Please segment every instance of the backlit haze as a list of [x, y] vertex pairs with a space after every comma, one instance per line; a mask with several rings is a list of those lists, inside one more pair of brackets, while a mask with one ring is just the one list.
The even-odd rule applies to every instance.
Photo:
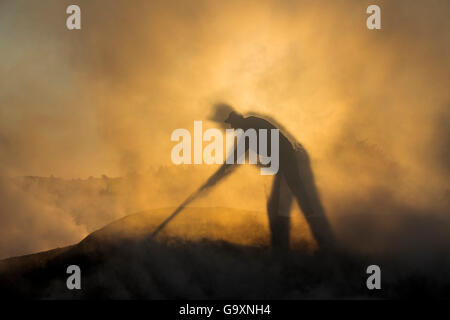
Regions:
[[[66, 9], [73, 1], [42, 1], [5, 0], [0, 2], [0, 177], [0, 258], [39, 251], [76, 243], [89, 233], [127, 214], [145, 210], [175, 207], [201, 185], [217, 167], [205, 165], [178, 166], [172, 165], [170, 135], [177, 127], [192, 130], [194, 120], [203, 120], [204, 128], [221, 127], [208, 119], [216, 102], [227, 102], [240, 112], [266, 114], [281, 123], [309, 152], [318, 187], [328, 215], [340, 241], [346, 246], [365, 252], [400, 252], [423, 258], [430, 250], [448, 249], [450, 179], [450, 92], [450, 35], [450, 1], [327, 1], [209, 0], [121, 1], [77, 0], [82, 16], [82, 31], [66, 30]], [[246, 165], [192, 205], [199, 207], [222, 207], [246, 210], [238, 217], [211, 214], [207, 223], [228, 226], [224, 234], [199, 231], [204, 236], [245, 243], [251, 238], [269, 237], [265, 209], [272, 177], [262, 177], [257, 169]], [[381, 6], [382, 30], [366, 29], [366, 9], [371, 3]], [[311, 243], [311, 237], [296, 207], [293, 232], [298, 240]], [[24, 180], [24, 176], [53, 177], [42, 182]], [[201, 224], [191, 221], [190, 232]], [[254, 224], [260, 226], [252, 232], [245, 231]], [[163, 214], [154, 217], [161, 222]]]

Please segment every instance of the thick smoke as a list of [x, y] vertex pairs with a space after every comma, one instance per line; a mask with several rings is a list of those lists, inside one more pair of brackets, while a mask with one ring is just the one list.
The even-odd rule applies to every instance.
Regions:
[[0, 198], [1, 208], [0, 221], [1, 227], [0, 258], [5, 258], [10, 256], [28, 254], [34, 252], [51, 249], [79, 241], [81, 237], [88, 235], [85, 226], [77, 224], [72, 214], [52, 205], [50, 199], [36, 198], [32, 194], [26, 193], [23, 189], [16, 185], [14, 180], [1, 178], [0, 181]]
[[[366, 8], [372, 1], [195, 1], [115, 1], [107, 5], [101, 0], [77, 1], [82, 9], [82, 31], [65, 30], [65, 10], [70, 1], [2, 1], [0, 5], [0, 36], [4, 44], [0, 53], [0, 71], [4, 80], [0, 88], [0, 176], [32, 175], [76, 178], [101, 175], [137, 177], [121, 188], [119, 199], [114, 198], [97, 213], [89, 210], [89, 222], [75, 214], [71, 205], [65, 214], [43, 215], [38, 223], [21, 229], [26, 243], [38, 243], [35, 237], [62, 216], [74, 217], [76, 224], [68, 217], [65, 225], [81, 238], [85, 233], [127, 213], [162, 206], [176, 206], [205, 181], [215, 168], [206, 167], [194, 170], [175, 170], [172, 177], [156, 172], [143, 179], [136, 173], [146, 174], [149, 167], [170, 166], [171, 132], [178, 128], [192, 129], [194, 120], [206, 120], [213, 102], [226, 101], [242, 112], [256, 112], [269, 115], [285, 126], [308, 149], [326, 210], [342, 242], [361, 251], [382, 252], [387, 249], [404, 253], [429, 252], [429, 248], [446, 249], [447, 237], [441, 228], [448, 227], [449, 197], [449, 84], [448, 69], [450, 23], [447, 16], [449, 1], [376, 1], [382, 9], [382, 30], [370, 31], [365, 28]], [[231, 176], [195, 205], [224, 206], [264, 211], [270, 180], [259, 177], [256, 170], [241, 170], [238, 177]], [[23, 225], [17, 215], [1, 207], [1, 219], [11, 221], [1, 227], [1, 242], [11, 245], [15, 238], [4, 238], [3, 226]], [[38, 209], [23, 211], [24, 220], [37, 219], [35, 215], [52, 202], [45, 194], [39, 195]], [[29, 197], [6, 184], [0, 197], [7, 199]], [[91, 204], [94, 192], [82, 193], [75, 203]], [[56, 246], [77, 237], [58, 236], [58, 240], [47, 239]], [[16, 248], [2, 255], [23, 253]], [[60, 202], [51, 210], [62, 208]], [[216, 125], [205, 122], [205, 128]]]

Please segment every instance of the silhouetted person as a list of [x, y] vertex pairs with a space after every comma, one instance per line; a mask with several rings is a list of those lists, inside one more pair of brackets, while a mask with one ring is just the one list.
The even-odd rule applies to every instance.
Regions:
[[[232, 110], [230, 106], [222, 104], [216, 106], [216, 114], [213, 120], [219, 121], [225, 112], [229, 112], [228, 117], [223, 121], [235, 129], [253, 129], [258, 130], [267, 128], [268, 136], [267, 140], [270, 145], [270, 135], [271, 129], [279, 129], [279, 169], [274, 178], [271, 192], [267, 204], [267, 209], [271, 234], [272, 247], [282, 249], [289, 249], [290, 213], [293, 198], [296, 199], [316, 241], [320, 249], [331, 249], [334, 245], [334, 237], [320, 200], [316, 187], [308, 155], [303, 147], [279, 125], [275, 126], [276, 122], [272, 118], [270, 122], [258, 116], [252, 116], [246, 117]], [[206, 187], [215, 185], [219, 180], [231, 172], [235, 165], [225, 163], [208, 181]], [[269, 144], [265, 150], [271, 150]], [[245, 143], [247, 152], [249, 144]], [[235, 147], [235, 155], [238, 152]]]

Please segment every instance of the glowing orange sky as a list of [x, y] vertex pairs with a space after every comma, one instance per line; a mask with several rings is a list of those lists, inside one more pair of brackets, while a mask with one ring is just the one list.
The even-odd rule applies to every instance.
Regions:
[[[370, 31], [365, 28], [365, 10], [372, 1], [277, 1], [273, 0], [189, 1], [113, 1], [106, 8], [104, 1], [80, 0], [83, 25], [82, 31], [68, 31], [65, 27], [67, 1], [11, 1], [0, 3], [0, 72], [3, 80], [0, 89], [0, 176], [36, 175], [81, 178], [100, 175], [121, 176], [134, 172], [146, 172], [148, 168], [170, 165], [171, 133], [176, 128], [192, 129], [194, 120], [206, 120], [215, 101], [226, 101], [243, 113], [254, 111], [272, 116], [285, 126], [309, 151], [319, 187], [327, 208], [335, 219], [343, 202], [374, 200], [378, 190], [400, 203], [411, 205], [421, 210], [442, 212], [448, 204], [446, 193], [449, 189], [448, 143], [449, 93], [449, 1], [444, 1], [377, 1], [382, 9], [382, 31]], [[270, 184], [251, 169], [232, 177], [198, 204], [227, 206], [232, 198], [235, 206], [264, 211], [266, 190]], [[148, 182], [130, 190], [130, 207], [143, 209], [154, 206], [157, 198], [175, 205], [192, 191], [215, 169], [206, 165], [204, 175], [179, 174], [174, 180], [187, 186], [169, 195], [159, 195]], [[70, 223], [74, 238], [87, 230], [78, 230]], [[41, 208], [51, 204], [45, 200], [30, 207]], [[205, 128], [217, 125], [206, 121]]]

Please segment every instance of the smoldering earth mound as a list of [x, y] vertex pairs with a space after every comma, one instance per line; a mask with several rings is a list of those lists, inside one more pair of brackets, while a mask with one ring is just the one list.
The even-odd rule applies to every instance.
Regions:
[[[348, 299], [371, 298], [450, 298], [450, 279], [448, 273], [448, 255], [442, 257], [442, 263], [426, 269], [417, 268], [405, 262], [398, 256], [365, 256], [341, 250], [337, 253], [313, 252], [307, 243], [297, 243], [294, 249], [287, 255], [276, 254], [264, 243], [253, 242], [244, 244], [202, 237], [192, 239], [162, 233], [156, 241], [149, 236], [154, 227], [154, 223], [149, 223], [153, 216], [146, 214], [136, 214], [117, 221], [93, 233], [76, 245], [25, 256], [0, 261], [0, 295], [4, 298], [61, 299], [318, 299], [341, 298]], [[375, 262], [382, 267], [382, 290], [368, 290], [366, 286], [366, 268]], [[72, 264], [79, 265], [82, 275], [82, 290], [67, 290], [67, 267]]]

